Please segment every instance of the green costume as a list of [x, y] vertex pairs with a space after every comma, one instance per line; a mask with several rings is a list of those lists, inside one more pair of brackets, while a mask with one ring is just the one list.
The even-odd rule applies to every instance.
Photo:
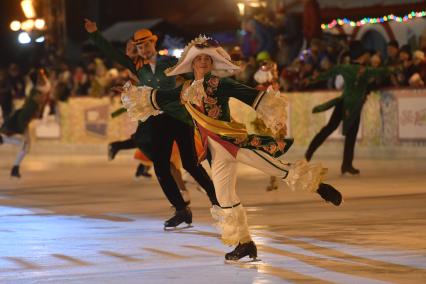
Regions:
[[[158, 89], [173, 89], [176, 85], [176, 80], [175, 76], [167, 77], [164, 72], [167, 68], [171, 67], [177, 63], [177, 59], [173, 57], [157, 55], [155, 70], [153, 73], [150, 64], [138, 64], [134, 62], [126, 55], [115, 48], [103, 37], [99, 31], [97, 31], [89, 34], [90, 38], [105, 55], [128, 69], [138, 77], [140, 86], [146, 85]], [[144, 122], [139, 122], [138, 127], [133, 137], [137, 145], [148, 158], [152, 159], [153, 155], [151, 146], [152, 140], [152, 120], [156, 118], [151, 118]], [[125, 109], [121, 108], [114, 112], [112, 116], [115, 116], [125, 112]]]
[[[390, 70], [386, 68], [375, 68], [362, 66], [357, 64], [351, 65], [339, 65], [320, 75], [315, 81], [323, 80], [339, 74], [343, 76], [344, 80], [344, 87], [342, 95], [314, 108], [313, 113], [320, 112], [335, 107], [329, 121], [312, 140], [305, 154], [305, 158], [309, 161], [315, 152], [333, 131], [337, 129], [341, 121], [343, 121], [343, 133], [345, 136], [343, 158], [341, 169], [342, 174], [348, 172], [351, 174], [359, 174], [359, 170], [353, 167], [354, 150], [355, 146], [357, 133], [359, 128], [362, 108], [369, 92], [368, 85], [372, 83], [372, 80], [378, 76], [386, 75]], [[360, 56], [353, 56], [357, 58]]]
[[0, 130], [0, 132], [4, 133], [8, 135], [17, 134], [23, 134], [28, 126], [28, 125], [33, 118], [37, 117], [37, 115], [41, 112], [43, 104], [39, 101], [43, 101], [40, 98], [43, 94], [35, 88], [33, 88], [29, 96], [25, 100], [24, 104], [21, 108], [17, 110], [5, 121]]
[[344, 79], [344, 86], [342, 95], [316, 107], [313, 110], [314, 113], [325, 111], [335, 106], [337, 103], [342, 102], [343, 110], [343, 134], [347, 134], [347, 131], [359, 115], [360, 114], [364, 103], [368, 94], [367, 88], [371, 81], [373, 79], [378, 76], [385, 76], [391, 71], [387, 68], [380, 68], [366, 67], [356, 64], [346, 64], [344, 65], [339, 65], [334, 67], [328, 71], [321, 74], [315, 79], [311, 81], [312, 83], [318, 81], [325, 80], [340, 74]]
[[[249, 87], [229, 78], [219, 78], [208, 73], [204, 79], [203, 84], [206, 95], [203, 99], [203, 106], [198, 110], [211, 118], [219, 121], [230, 122], [231, 120], [229, 104], [229, 99], [233, 97], [251, 106], [256, 109], [266, 92]], [[276, 139], [272, 137], [263, 135], [250, 134], [243, 138], [230, 137], [226, 135], [218, 135], [221, 139], [238, 147], [260, 150], [274, 157], [278, 157], [284, 154], [289, 149], [293, 142], [293, 139]], [[192, 125], [193, 123], [191, 117], [181, 103], [181, 95], [183, 86], [170, 90], [157, 90], [155, 97], [155, 103], [164, 111], [174, 117]]]

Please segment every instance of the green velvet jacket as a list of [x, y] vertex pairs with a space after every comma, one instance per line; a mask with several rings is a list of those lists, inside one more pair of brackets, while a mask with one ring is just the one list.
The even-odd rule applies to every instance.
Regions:
[[[260, 91], [240, 83], [230, 78], [219, 78], [208, 73], [204, 79], [203, 84], [206, 95], [203, 99], [202, 107], [196, 106], [204, 114], [214, 119], [228, 122], [231, 121], [229, 102], [230, 97], [238, 99], [256, 110], [266, 92]], [[293, 139], [276, 139], [272, 137], [263, 135], [251, 134], [244, 140], [238, 139], [221, 135], [219, 137], [239, 147], [261, 150], [274, 157], [278, 157], [285, 153], [293, 143]], [[187, 123], [193, 125], [192, 119], [181, 102], [181, 94], [183, 86], [169, 90], [157, 90], [155, 97], [155, 103], [162, 110], [174, 117]]]
[[366, 67], [356, 64], [345, 64], [336, 66], [329, 70], [321, 74], [310, 82], [315, 82], [328, 79], [329, 78], [338, 75], [342, 75], [344, 79], [344, 86], [342, 95], [316, 107], [313, 110], [314, 113], [321, 112], [327, 110], [341, 102], [343, 105], [343, 134], [345, 134], [352, 124], [360, 114], [364, 103], [368, 94], [367, 93], [367, 87], [375, 77], [388, 75], [390, 73], [390, 69], [386, 68], [380, 68]]
[[[138, 77], [140, 86], [148, 86], [157, 89], [171, 89], [176, 87], [176, 76], [166, 76], [164, 72], [167, 68], [174, 66], [178, 60], [174, 57], [157, 55], [155, 73], [153, 73], [150, 64], [144, 64], [141, 68], [137, 68], [135, 63], [127, 56], [122, 52], [114, 47], [103, 37], [99, 31], [93, 33], [89, 33], [89, 37], [104, 54], [109, 58], [120, 64], [124, 67], [127, 68]], [[152, 117], [144, 122], [139, 122], [138, 128], [133, 137], [137, 145], [149, 158], [152, 158], [151, 141], [152, 143], [152, 124], [155, 117]], [[121, 108], [113, 113], [118, 115], [127, 111], [123, 108]]]

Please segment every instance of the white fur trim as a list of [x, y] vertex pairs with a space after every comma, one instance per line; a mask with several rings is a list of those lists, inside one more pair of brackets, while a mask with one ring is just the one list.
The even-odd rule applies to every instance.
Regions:
[[224, 209], [218, 206], [213, 206], [211, 209], [211, 213], [213, 217], [217, 222], [215, 225], [221, 233], [222, 242], [227, 245], [237, 245], [240, 243], [245, 243], [250, 241], [251, 239], [248, 227], [247, 218], [245, 210], [241, 204], [233, 208], [228, 208]]
[[327, 169], [322, 167], [321, 163], [315, 163], [311, 164], [304, 160], [300, 160], [295, 163], [291, 164], [289, 172], [287, 176], [284, 180], [291, 190], [295, 191], [304, 190], [313, 192], [317, 190], [320, 184], [323, 180], [327, 172]]

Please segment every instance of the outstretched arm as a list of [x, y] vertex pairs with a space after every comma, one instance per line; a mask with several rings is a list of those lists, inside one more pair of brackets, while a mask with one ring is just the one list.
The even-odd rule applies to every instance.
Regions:
[[137, 70], [134, 64], [131, 59], [124, 54], [124, 53], [113, 47], [111, 43], [106, 40], [98, 30], [97, 27], [96, 22], [90, 21], [89, 19], [85, 19], [85, 30], [89, 33], [89, 37], [102, 52], [108, 57], [109, 57], [126, 68], [130, 69], [135, 75]]
[[366, 73], [368, 74], [368, 77], [384, 77], [396, 72], [397, 70], [396, 68], [388, 67], [367, 67]]
[[155, 116], [164, 111], [173, 116], [177, 115], [180, 116], [183, 108], [180, 102], [180, 93], [183, 86], [168, 90], [159, 90], [146, 86], [139, 87], [133, 86], [129, 81], [124, 85], [121, 97], [123, 106], [127, 111], [131, 119], [135, 121], [139, 120], [144, 121], [151, 116]]

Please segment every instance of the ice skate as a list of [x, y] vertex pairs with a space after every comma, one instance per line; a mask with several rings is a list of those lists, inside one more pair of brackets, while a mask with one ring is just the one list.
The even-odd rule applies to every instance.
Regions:
[[332, 186], [328, 184], [322, 183], [319, 186], [319, 187], [316, 192], [327, 202], [330, 202], [336, 206], [338, 206], [340, 205], [342, 201], [342, 197], [341, 193]]
[[113, 161], [116, 155], [119, 151], [119, 150], [116, 146], [116, 144], [112, 143], [111, 142], [108, 146], [108, 160], [112, 161], [112, 159]]
[[[176, 210], [174, 216], [164, 222], [164, 230], [168, 231], [179, 230], [189, 228], [193, 227], [192, 226], [192, 213], [189, 207], [187, 207], [181, 210]], [[181, 223], [186, 223], [186, 226], [182, 227], [178, 227]]]
[[241, 244], [241, 243], [237, 245], [237, 246], [233, 251], [226, 254], [225, 256], [225, 260], [230, 262], [234, 261], [238, 261], [246, 256], [248, 256], [251, 258], [250, 262], [259, 261], [257, 258], [257, 248], [254, 242], [250, 241], [251, 242]]
[[143, 164], [139, 164], [138, 168], [137, 169], [134, 177], [136, 180], [142, 177], [147, 178], [151, 178], [152, 176], [149, 172], [149, 171], [151, 167], [149, 166], [144, 166]]
[[341, 174], [344, 175], [347, 173], [351, 175], [358, 175], [360, 174], [360, 170], [355, 168], [352, 166], [348, 167], [342, 167], [341, 170]]
[[20, 167], [18, 166], [13, 166], [11, 172], [10, 176], [12, 177], [10, 178], [21, 178], [20, 169]]

